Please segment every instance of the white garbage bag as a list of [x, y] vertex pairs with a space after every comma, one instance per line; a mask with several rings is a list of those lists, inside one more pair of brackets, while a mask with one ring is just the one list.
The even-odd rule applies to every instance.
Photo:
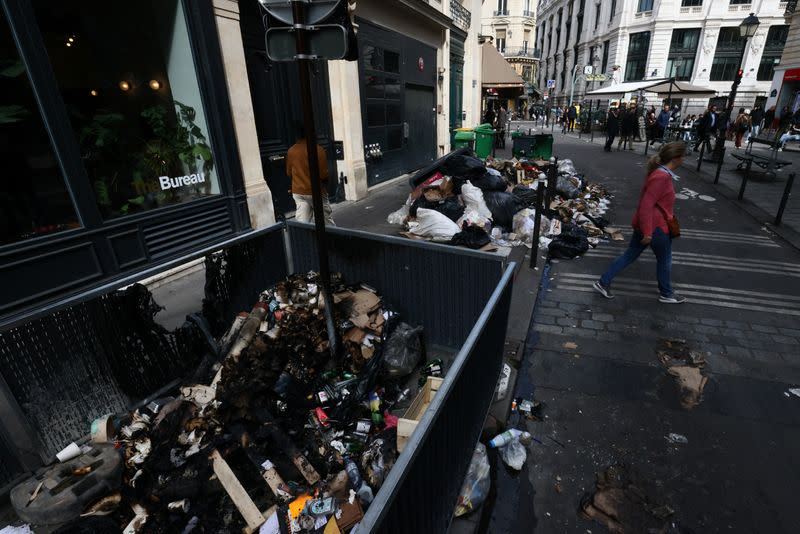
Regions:
[[449, 241], [454, 235], [460, 231], [460, 227], [446, 216], [437, 211], [423, 208], [417, 209], [417, 215], [415, 223], [409, 225], [411, 233], [439, 241]]

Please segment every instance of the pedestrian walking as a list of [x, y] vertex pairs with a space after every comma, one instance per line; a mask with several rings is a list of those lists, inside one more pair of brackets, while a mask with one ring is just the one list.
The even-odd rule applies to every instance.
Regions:
[[486, 112], [484, 116], [484, 123], [487, 124], [494, 126], [495, 118], [495, 113], [492, 105], [490, 104], [488, 107]]
[[718, 128], [718, 119], [715, 105], [711, 105], [698, 122], [697, 127], [697, 140], [693, 149], [697, 151], [701, 145], [705, 143], [705, 149], [708, 154], [712, 149], [710, 141], [710, 137], [714, 136]]
[[576, 106], [573, 103], [568, 109], [567, 113], [569, 120], [569, 133], [574, 131], [576, 121], [578, 114]]
[[[295, 217], [297, 221], [310, 223], [314, 221], [313, 198], [312, 192], [311, 175], [309, 168], [307, 145], [302, 124], [296, 124], [297, 142], [289, 148], [286, 157], [286, 174], [291, 180], [291, 192], [296, 205]], [[324, 217], [327, 224], [334, 225], [327, 187], [328, 183], [328, 164], [326, 151], [320, 146], [316, 145], [319, 170], [319, 176], [322, 193], [322, 200]]]
[[[638, 119], [635, 108], [632, 106], [627, 110], [623, 108], [620, 120], [620, 142], [622, 149], [634, 150], [633, 144], [635, 129], [636, 131]], [[620, 145], [618, 145], [618, 150], [620, 149]]]
[[750, 116], [746, 113], [745, 108], [740, 108], [739, 113], [734, 122], [735, 138], [735, 148], [740, 149], [744, 135], [749, 131], [751, 122]]
[[670, 109], [668, 105], [664, 105], [662, 110], [659, 114], [653, 127], [653, 134], [651, 138], [650, 145], [652, 146], [656, 140], [663, 141], [664, 134], [670, 121], [671, 115]]
[[774, 124], [775, 120], [776, 106], [772, 106], [767, 110], [765, 111], [764, 116], [764, 128], [768, 130], [775, 130], [775, 126]]
[[619, 113], [618, 108], [611, 108], [608, 113], [606, 124], [607, 138], [604, 149], [606, 152], [610, 152], [615, 138], [619, 133], [620, 126]]
[[497, 120], [497, 126], [498, 134], [496, 138], [496, 146], [499, 148], [505, 148], [505, 140], [508, 117], [507, 111], [505, 107], [501, 106], [498, 113]]
[[669, 304], [685, 303], [685, 299], [674, 292], [671, 281], [672, 251], [672, 240], [680, 233], [674, 213], [675, 194], [673, 180], [676, 176], [674, 171], [682, 165], [687, 145], [680, 141], [664, 144], [648, 164], [648, 174], [641, 192], [638, 206], [632, 221], [633, 233], [628, 249], [610, 265], [608, 269], [592, 287], [607, 299], [615, 298], [611, 292], [611, 285], [614, 278], [638, 258], [643, 251], [650, 246], [657, 258], [657, 278], [659, 290], [659, 302]]
[[569, 107], [565, 106], [563, 110], [562, 111], [562, 134], [564, 134], [568, 131], [570, 119], [569, 118]]
[[646, 137], [648, 141], [653, 140], [654, 138], [654, 129], [656, 128], [657, 118], [655, 110], [655, 107], [651, 107], [648, 111], [646, 115]]
[[756, 105], [753, 109], [751, 113], [751, 125], [750, 136], [758, 137], [762, 127], [762, 123], [764, 120], [765, 113], [761, 105]]

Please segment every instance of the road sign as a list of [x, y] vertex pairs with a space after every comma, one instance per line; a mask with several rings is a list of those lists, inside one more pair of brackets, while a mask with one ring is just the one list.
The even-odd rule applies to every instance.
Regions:
[[588, 81], [603, 82], [608, 80], [608, 76], [604, 74], [590, 74], [585, 76], [585, 80]]
[[584, 68], [584, 74], [587, 75], [593, 75], [594, 71], [594, 67], [591, 65], [586, 65]]
[[547, 88], [555, 88], [555, 84], [556, 82], [553, 78], [553, 80], [548, 79], [550, 80], [547, 80]]
[[[336, 9], [342, 0], [315, 0], [307, 2], [306, 19], [306, 24], [313, 24], [318, 23], [328, 18]], [[294, 23], [292, 11], [292, 3], [285, 0], [259, 0], [259, 2], [270, 14], [282, 22], [290, 25]]]
[[[308, 32], [307, 37], [308, 41], [309, 55], [322, 59], [343, 59], [347, 52], [347, 35], [346, 30], [343, 26], [331, 24], [312, 26], [313, 30]], [[297, 53], [296, 40], [294, 28], [288, 27], [268, 28], [266, 35], [266, 47], [269, 58], [273, 61], [293, 61]]]

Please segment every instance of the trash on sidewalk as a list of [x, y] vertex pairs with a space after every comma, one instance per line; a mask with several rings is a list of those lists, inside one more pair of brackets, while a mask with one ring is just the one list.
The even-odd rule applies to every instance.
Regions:
[[[541, 214], [536, 214], [534, 208], [538, 187], [545, 187], [545, 183], [536, 181], [547, 176], [540, 170], [550, 162], [521, 159], [504, 160], [489, 158], [485, 162], [466, 154], [455, 154], [442, 162], [428, 174], [415, 177], [412, 191], [402, 207], [387, 216], [387, 223], [405, 226], [401, 235], [414, 239], [425, 239], [487, 251], [486, 239], [490, 236], [493, 246], [531, 246], [535, 238], [557, 258], [573, 258], [598, 244], [601, 238], [622, 239], [621, 232], [603, 232], [608, 223], [604, 216], [610, 204], [609, 193], [599, 185], [587, 183], [583, 176], [577, 173], [570, 159], [559, 161], [556, 194], [549, 206], [543, 206]], [[459, 232], [436, 216], [436, 226], [430, 223], [431, 216], [422, 209], [436, 212], [458, 225]], [[542, 219], [540, 236], [533, 235], [537, 215]], [[559, 237], [562, 223], [569, 225], [567, 233]]]
[[688, 444], [688, 439], [683, 435], [675, 433], [669, 433], [666, 437], [667, 441], [674, 444]]
[[454, 514], [457, 517], [470, 513], [481, 506], [488, 495], [491, 486], [490, 469], [486, 448], [481, 442], [477, 444], [467, 471], [457, 502]]
[[497, 448], [504, 463], [517, 471], [521, 470], [524, 463], [527, 457], [526, 446], [530, 445], [532, 438], [530, 433], [515, 429], [510, 429], [489, 440], [489, 448]]
[[662, 532], [670, 516], [674, 514], [674, 510], [667, 504], [654, 502], [646, 493], [645, 488], [634, 472], [624, 465], [614, 465], [596, 474], [596, 488], [594, 493], [584, 495], [580, 505], [581, 514], [584, 518], [596, 521], [606, 527], [611, 532], [621, 534], [637, 532]]
[[679, 392], [679, 403], [683, 409], [690, 410], [702, 403], [702, 394], [709, 377], [702, 373], [706, 362], [706, 354], [698, 351], [691, 350], [685, 340], [675, 339], [659, 339], [657, 355], [660, 362], [674, 379]]
[[[345, 284], [340, 274], [332, 277], [334, 316], [342, 353], [331, 358], [317, 274], [293, 275], [262, 292], [252, 310], [237, 317], [222, 346], [227, 348], [224, 359], [197, 380], [176, 389], [175, 397], [163, 397], [127, 415], [100, 418], [93, 423], [93, 434], [109, 443], [70, 444], [61, 462], [12, 489], [12, 502], [20, 518], [32, 524], [55, 525], [78, 519], [95, 520], [105, 516], [129, 532], [190, 532], [194, 527], [208, 532], [235, 531], [257, 532], [275, 513], [281, 521], [318, 529], [334, 523], [339, 532], [348, 532], [361, 518], [393, 467], [398, 454], [398, 414], [404, 413], [411, 400], [419, 401], [417, 419], [421, 417], [440, 384], [446, 367], [440, 358], [426, 363], [423, 329], [402, 322], [372, 287]], [[427, 380], [417, 396], [416, 370]], [[291, 506], [300, 507], [295, 518], [289, 516]]]
[[785, 396], [793, 395], [797, 397], [800, 397], [800, 386], [794, 385], [790, 385], [789, 388], [785, 394], [787, 395]]

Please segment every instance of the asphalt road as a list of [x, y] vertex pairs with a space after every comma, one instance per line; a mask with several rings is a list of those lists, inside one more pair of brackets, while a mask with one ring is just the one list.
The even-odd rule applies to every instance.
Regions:
[[[672, 306], [658, 303], [654, 256], [649, 250], [614, 282], [615, 300], [602, 299], [590, 285], [624, 249], [631, 232], [629, 225], [645, 173], [645, 160], [640, 154], [605, 152], [599, 146], [557, 135], [555, 155], [572, 159], [579, 172], [607, 187], [614, 195], [610, 220], [624, 230], [625, 242], [605, 242], [578, 260], [553, 262], [539, 294], [516, 394], [545, 402], [542, 421], [528, 421], [512, 416], [510, 424], [529, 430], [535, 439], [522, 472], [517, 475], [495, 459], [492, 492], [483, 523], [484, 532], [599, 533], [608, 529], [579, 515], [582, 497], [595, 491], [595, 474], [614, 464], [624, 464], [637, 474], [639, 486], [650, 502], [670, 505], [673, 532], [800, 532], [800, 516], [793, 512], [800, 486], [800, 398], [786, 394], [789, 385], [800, 383], [800, 252], [773, 235], [687, 170], [680, 173], [676, 211], [685, 233], [674, 245], [673, 281], [677, 291], [689, 298], [687, 304]], [[656, 355], [663, 339], [684, 339], [691, 349], [706, 353], [704, 373], [708, 378], [700, 404], [691, 410], [681, 406], [679, 390]], [[629, 514], [621, 514], [628, 532], [646, 532], [645, 526], [624, 520]], [[689, 443], [671, 443], [665, 438], [670, 432], [685, 436]]]

